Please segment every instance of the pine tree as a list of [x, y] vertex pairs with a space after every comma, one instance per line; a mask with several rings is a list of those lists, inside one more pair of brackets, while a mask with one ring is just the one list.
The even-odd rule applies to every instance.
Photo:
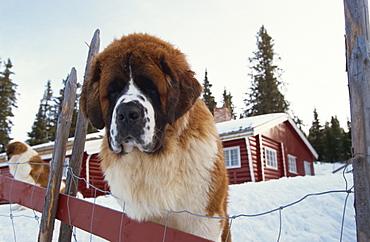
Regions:
[[341, 137], [341, 145], [340, 149], [342, 156], [342, 161], [345, 161], [351, 158], [352, 157], [352, 153], [351, 151], [352, 145], [351, 122], [349, 121], [347, 121], [347, 126], [348, 132], [343, 132], [342, 136]]
[[278, 80], [281, 70], [275, 65], [273, 63], [275, 53], [273, 49], [274, 44], [272, 39], [268, 34], [263, 25], [257, 35], [257, 44], [258, 50], [254, 52], [255, 57], [249, 58], [250, 63], [254, 65], [250, 67], [252, 71], [250, 75], [252, 78], [252, 86], [250, 89], [251, 93], [246, 93], [249, 97], [244, 100], [247, 107], [245, 111], [245, 116], [252, 116], [270, 113], [285, 112], [288, 110], [289, 104], [285, 99], [284, 95], [279, 90], [283, 83]]
[[318, 154], [319, 156], [318, 160], [322, 161], [322, 157], [324, 153], [323, 134], [323, 128], [321, 124], [320, 123], [318, 115], [316, 108], [315, 108], [313, 114], [314, 112], [314, 117], [311, 128], [310, 127], [309, 132], [308, 139], [311, 144]]
[[228, 93], [225, 86], [223, 93], [223, 103], [230, 108], [231, 114], [232, 119], [236, 119], [236, 114], [234, 112], [235, 107], [232, 101], [232, 96], [230, 90]]
[[343, 161], [343, 155], [341, 152], [342, 143], [341, 145], [342, 137], [344, 132], [342, 128], [341, 128], [338, 120], [336, 116], [335, 117], [331, 116], [331, 122], [326, 122], [323, 132], [324, 134], [324, 150], [323, 161], [332, 163], [334, 162], [338, 162]]
[[27, 141], [30, 145], [34, 145], [44, 143], [55, 140], [56, 135], [56, 131], [57, 121], [55, 118], [56, 109], [55, 111], [55, 99], [53, 96], [53, 92], [51, 87], [51, 83], [50, 79], [47, 83], [45, 91], [43, 97], [40, 102], [38, 113], [36, 114], [36, 118], [32, 127], [32, 131], [28, 133], [29, 138]]
[[351, 157], [351, 125], [349, 121], [347, 123], [348, 128], [348, 132], [345, 132], [343, 128], [340, 127], [340, 123], [336, 116], [332, 116], [330, 122], [326, 122], [324, 127], [321, 126], [319, 120], [316, 108], [314, 110], [314, 119], [311, 127], [309, 130], [308, 140], [312, 145], [319, 155], [319, 160], [325, 162], [343, 162], [347, 160]]
[[[11, 80], [10, 75], [15, 74], [9, 70], [12, 68], [12, 63], [10, 59], [8, 59], [7, 63], [4, 63], [5, 69], [4, 71], [0, 73], [0, 152], [4, 152], [8, 143], [11, 139], [9, 135], [11, 131], [13, 124], [10, 118], [14, 116], [12, 109], [17, 108], [16, 103], [16, 94], [17, 96], [16, 89], [17, 85]], [[0, 65], [1, 67], [1, 60]]]
[[207, 74], [207, 70], [205, 70], [205, 78], [203, 84], [203, 99], [208, 107], [212, 114], [214, 114], [214, 108], [215, 108], [217, 104], [213, 95], [212, 94], [211, 89], [212, 85], [208, 80]]

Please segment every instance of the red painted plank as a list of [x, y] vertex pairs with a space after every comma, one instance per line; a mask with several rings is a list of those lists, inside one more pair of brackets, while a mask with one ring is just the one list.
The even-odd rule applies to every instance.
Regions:
[[[62, 221], [110, 241], [139, 241], [163, 241], [164, 231], [166, 231], [166, 241], [190, 241], [201, 242], [210, 241], [205, 239], [170, 228], [166, 228], [161, 225], [149, 222], [138, 222], [131, 219], [122, 213], [114, 210], [79, 199], [60, 194], [59, 199], [58, 210], [56, 218]], [[0, 198], [14, 202], [30, 208], [40, 212], [42, 211], [46, 189], [41, 187], [35, 186], [0, 175]], [[121, 224], [124, 226], [120, 229]]]

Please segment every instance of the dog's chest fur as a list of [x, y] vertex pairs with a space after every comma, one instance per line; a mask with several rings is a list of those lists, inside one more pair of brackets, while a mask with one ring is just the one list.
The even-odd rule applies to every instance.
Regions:
[[[127, 215], [140, 221], [148, 220], [162, 224], [185, 231], [190, 231], [194, 234], [205, 237], [211, 236], [216, 239], [220, 237], [220, 225], [218, 220], [206, 221], [207, 219], [195, 217], [185, 213], [181, 214], [169, 213], [167, 211], [181, 211], [185, 210], [197, 214], [207, 214], [206, 208], [209, 202], [209, 194], [215, 162], [218, 151], [218, 147], [217, 143], [212, 135], [211, 135], [202, 140], [196, 139], [190, 139], [186, 142], [186, 146], [182, 146], [174, 143], [182, 141], [179, 139], [171, 139], [172, 143], [167, 145], [178, 148], [171, 151], [171, 147], [162, 153], [153, 155], [144, 153], [135, 148], [132, 152], [123, 156], [118, 159], [116, 155], [109, 151], [107, 140], [104, 140], [101, 155], [103, 159], [102, 167], [105, 173], [105, 178], [109, 183], [113, 195], [118, 197], [124, 208]], [[181, 152], [178, 147], [182, 147]]]

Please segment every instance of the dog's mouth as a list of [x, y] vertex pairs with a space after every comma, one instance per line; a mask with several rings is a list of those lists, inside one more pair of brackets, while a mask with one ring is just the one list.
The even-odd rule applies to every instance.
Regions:
[[137, 140], [130, 136], [129, 136], [127, 137], [126, 137], [120, 141], [119, 142], [115, 141], [112, 142], [112, 138], [110, 142], [109, 142], [111, 150], [118, 154], [123, 155], [127, 154], [131, 152], [132, 152], [135, 147], [142, 152], [150, 153], [151, 152], [150, 145], [145, 145], [140, 142], [137, 141]]

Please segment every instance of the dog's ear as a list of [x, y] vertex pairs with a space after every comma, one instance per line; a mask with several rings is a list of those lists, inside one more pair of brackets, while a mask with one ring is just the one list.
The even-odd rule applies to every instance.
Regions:
[[161, 58], [161, 65], [162, 69], [165, 74], [168, 88], [168, 95], [166, 103], [166, 112], [167, 122], [171, 125], [178, 119], [186, 113], [194, 104], [201, 94], [202, 90], [202, 87], [198, 81], [194, 78], [194, 72], [188, 69], [186, 70], [174, 70], [166, 60], [165, 58]]
[[12, 156], [14, 152], [15, 147], [14, 143], [10, 143], [9, 145], [8, 143], [6, 150], [7, 160], [9, 160]]
[[105, 125], [102, 113], [100, 102], [100, 90], [99, 92], [100, 87], [101, 67], [100, 62], [95, 58], [91, 63], [90, 70], [88, 74], [88, 78], [83, 85], [80, 101], [80, 107], [82, 111], [85, 116], [91, 123], [95, 128], [99, 129], [103, 129]]

